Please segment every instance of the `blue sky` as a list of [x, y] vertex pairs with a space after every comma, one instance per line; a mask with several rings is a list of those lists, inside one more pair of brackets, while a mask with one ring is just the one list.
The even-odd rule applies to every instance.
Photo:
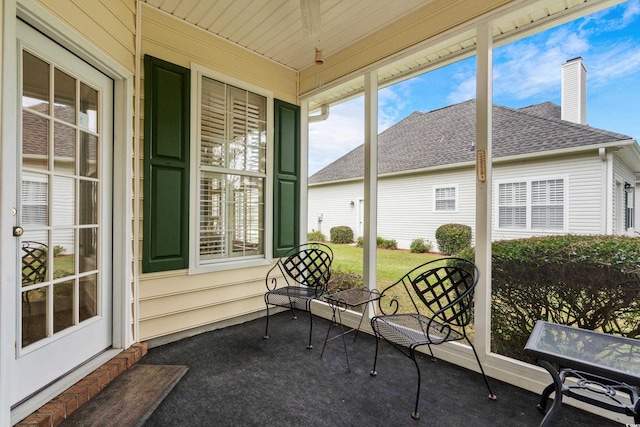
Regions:
[[[630, 0], [622, 4], [512, 43], [494, 49], [494, 73], [493, 103], [515, 108], [550, 101], [560, 105], [561, 85], [561, 66], [568, 60], [581, 55], [587, 70], [587, 125], [628, 135], [640, 142], [640, 0]], [[386, 129], [415, 111], [425, 112], [475, 98], [475, 56], [381, 90], [379, 94], [379, 131]], [[363, 143], [363, 99], [360, 97], [331, 108], [329, 120], [310, 124], [309, 176]]]

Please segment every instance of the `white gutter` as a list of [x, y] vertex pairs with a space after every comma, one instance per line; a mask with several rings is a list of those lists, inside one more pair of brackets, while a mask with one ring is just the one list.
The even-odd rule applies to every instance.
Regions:
[[329, 116], [329, 106], [325, 104], [324, 104], [320, 106], [321, 111], [320, 114], [316, 115], [309, 115], [308, 118], [308, 123], [313, 123], [322, 121], [326, 120]]

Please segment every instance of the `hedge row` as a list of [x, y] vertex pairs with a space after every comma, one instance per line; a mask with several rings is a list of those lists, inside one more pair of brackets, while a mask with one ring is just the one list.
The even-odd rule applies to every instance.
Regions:
[[[563, 235], [493, 242], [492, 250], [492, 351], [525, 361], [522, 351], [537, 319], [636, 338], [640, 338], [640, 238], [617, 236], [597, 236]], [[457, 254], [461, 257], [474, 260], [473, 249], [467, 249]]]

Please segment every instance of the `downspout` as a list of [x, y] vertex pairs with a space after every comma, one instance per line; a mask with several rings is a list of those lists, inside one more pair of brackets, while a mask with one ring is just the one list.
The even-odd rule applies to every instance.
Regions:
[[313, 123], [322, 121], [326, 120], [329, 116], [329, 106], [325, 104], [324, 104], [320, 106], [321, 110], [320, 114], [316, 115], [309, 115], [308, 118], [308, 123]]
[[599, 148], [599, 157], [603, 163], [604, 172], [602, 175], [604, 178], [603, 186], [604, 194], [604, 204], [602, 211], [604, 219], [604, 234], [609, 235], [613, 235], [613, 190], [612, 186], [613, 180], [613, 164], [612, 160], [613, 154], [609, 152], [609, 154], [605, 148]]

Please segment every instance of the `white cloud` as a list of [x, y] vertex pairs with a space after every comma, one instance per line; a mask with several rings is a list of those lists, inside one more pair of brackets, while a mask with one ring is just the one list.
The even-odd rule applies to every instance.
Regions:
[[363, 98], [359, 97], [353, 100], [331, 107], [328, 120], [309, 124], [309, 175], [313, 174], [350, 151], [364, 142], [364, 109]]

